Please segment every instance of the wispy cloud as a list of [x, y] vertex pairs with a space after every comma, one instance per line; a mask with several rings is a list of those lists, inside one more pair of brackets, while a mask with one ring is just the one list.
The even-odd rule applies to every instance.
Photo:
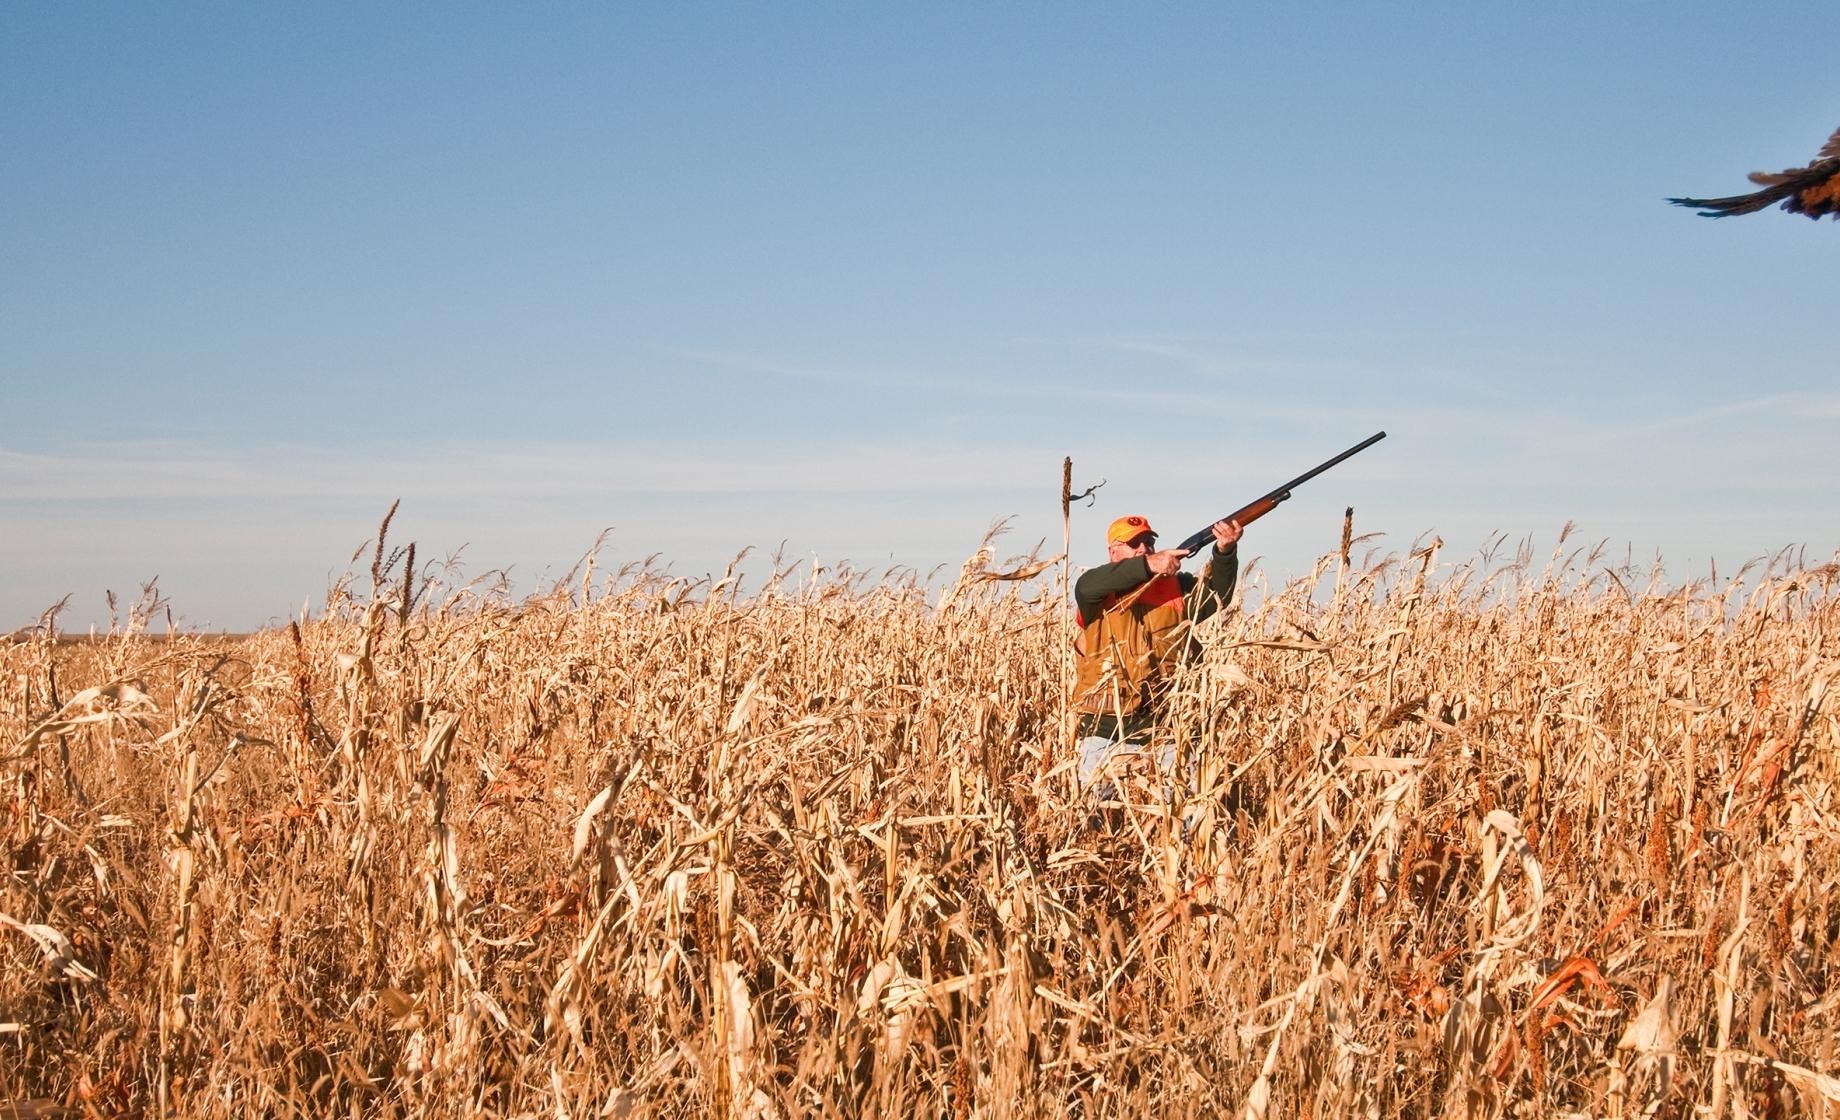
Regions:
[[782, 358], [739, 351], [688, 346], [661, 346], [656, 348], [660, 354], [731, 372], [754, 374], [772, 378], [833, 385], [846, 385], [866, 388], [888, 385], [884, 378], [862, 370], [840, 370]]
[[382, 490], [433, 497], [529, 497], [609, 493], [760, 493], [793, 491], [842, 494], [992, 487], [1004, 479], [1038, 473], [1040, 454], [1010, 449], [956, 446], [910, 441], [872, 446], [845, 445], [823, 448], [692, 448], [664, 442], [610, 447], [575, 445], [431, 445], [408, 449], [280, 447], [234, 453], [183, 444], [97, 445], [58, 454], [0, 450], [0, 500], [12, 502], [74, 502], [143, 499], [210, 499], [252, 497], [369, 497]]
[[1633, 435], [1655, 433], [1691, 428], [1743, 416], [1764, 418], [1825, 420], [1840, 418], [1840, 393], [1783, 392], [1740, 397], [1621, 428], [1620, 434]]
[[1167, 336], [1118, 336], [1078, 340], [1083, 343], [1097, 348], [1163, 359], [1175, 365], [1184, 373], [1213, 380], [1228, 380], [1244, 371], [1244, 363], [1222, 354], [1218, 343]]
[[[660, 353], [729, 372], [844, 388], [856, 392], [909, 391], [935, 393], [963, 399], [998, 398], [1032, 400], [1059, 399], [1142, 405], [1148, 407], [1173, 405], [1203, 407], [1222, 401], [1218, 392], [1175, 388], [1167, 383], [1094, 384], [1069, 377], [1058, 379], [1035, 372], [1025, 377], [1008, 377], [998, 361], [985, 360], [978, 375], [945, 375], [871, 367], [837, 368], [769, 355], [691, 347], [662, 348]], [[1102, 344], [1114, 350], [1177, 360], [1184, 364], [1212, 364], [1201, 355], [1178, 347], [1118, 340]]]

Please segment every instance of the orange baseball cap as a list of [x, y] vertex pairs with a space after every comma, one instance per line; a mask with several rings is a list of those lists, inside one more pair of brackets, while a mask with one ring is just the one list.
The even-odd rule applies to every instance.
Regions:
[[1153, 538], [1157, 534], [1146, 518], [1136, 515], [1130, 515], [1113, 520], [1107, 531], [1107, 543], [1126, 543], [1148, 532]]

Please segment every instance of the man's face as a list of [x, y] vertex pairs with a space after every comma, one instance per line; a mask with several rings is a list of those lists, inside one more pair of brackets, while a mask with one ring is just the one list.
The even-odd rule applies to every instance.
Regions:
[[1154, 534], [1146, 532], [1138, 535], [1125, 542], [1109, 542], [1108, 547], [1109, 559], [1114, 562], [1145, 555], [1153, 551], [1156, 539]]

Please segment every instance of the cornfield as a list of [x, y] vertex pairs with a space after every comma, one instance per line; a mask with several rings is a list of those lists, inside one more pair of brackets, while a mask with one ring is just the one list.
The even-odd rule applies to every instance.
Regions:
[[384, 563], [381, 536], [371, 571], [336, 587], [320, 615], [242, 639], [156, 633], [146, 609], [95, 641], [62, 642], [49, 625], [0, 645], [4, 879], [0, 877], [0, 1116], [387, 1117], [1840, 1116], [1840, 828], [1839, 567], [1773, 561], [1732, 580], [1667, 587], [1577, 553], [1449, 561], [1437, 547], [1349, 564], [1345, 552], [1284, 587], [1250, 573], [1241, 592], [1258, 601], [1202, 624], [1167, 715], [1175, 765], [1138, 767], [1106, 805], [1077, 788], [1065, 701], [1067, 630], [1053, 568], [997, 579], [984, 549], [949, 587], [843, 571], [782, 571], [746, 594], [736, 579], [690, 582], [643, 567], [579, 577], [527, 600], [475, 586], [418, 585], [412, 558]]

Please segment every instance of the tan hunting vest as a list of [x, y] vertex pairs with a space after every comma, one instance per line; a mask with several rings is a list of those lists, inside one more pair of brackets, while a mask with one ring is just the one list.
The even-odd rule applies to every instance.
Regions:
[[1108, 597], [1098, 618], [1084, 622], [1081, 639], [1076, 645], [1075, 709], [1081, 713], [1130, 715], [1151, 702], [1156, 686], [1181, 658], [1186, 635], [1184, 598], [1179, 578], [1174, 574], [1155, 578], [1139, 592]]

